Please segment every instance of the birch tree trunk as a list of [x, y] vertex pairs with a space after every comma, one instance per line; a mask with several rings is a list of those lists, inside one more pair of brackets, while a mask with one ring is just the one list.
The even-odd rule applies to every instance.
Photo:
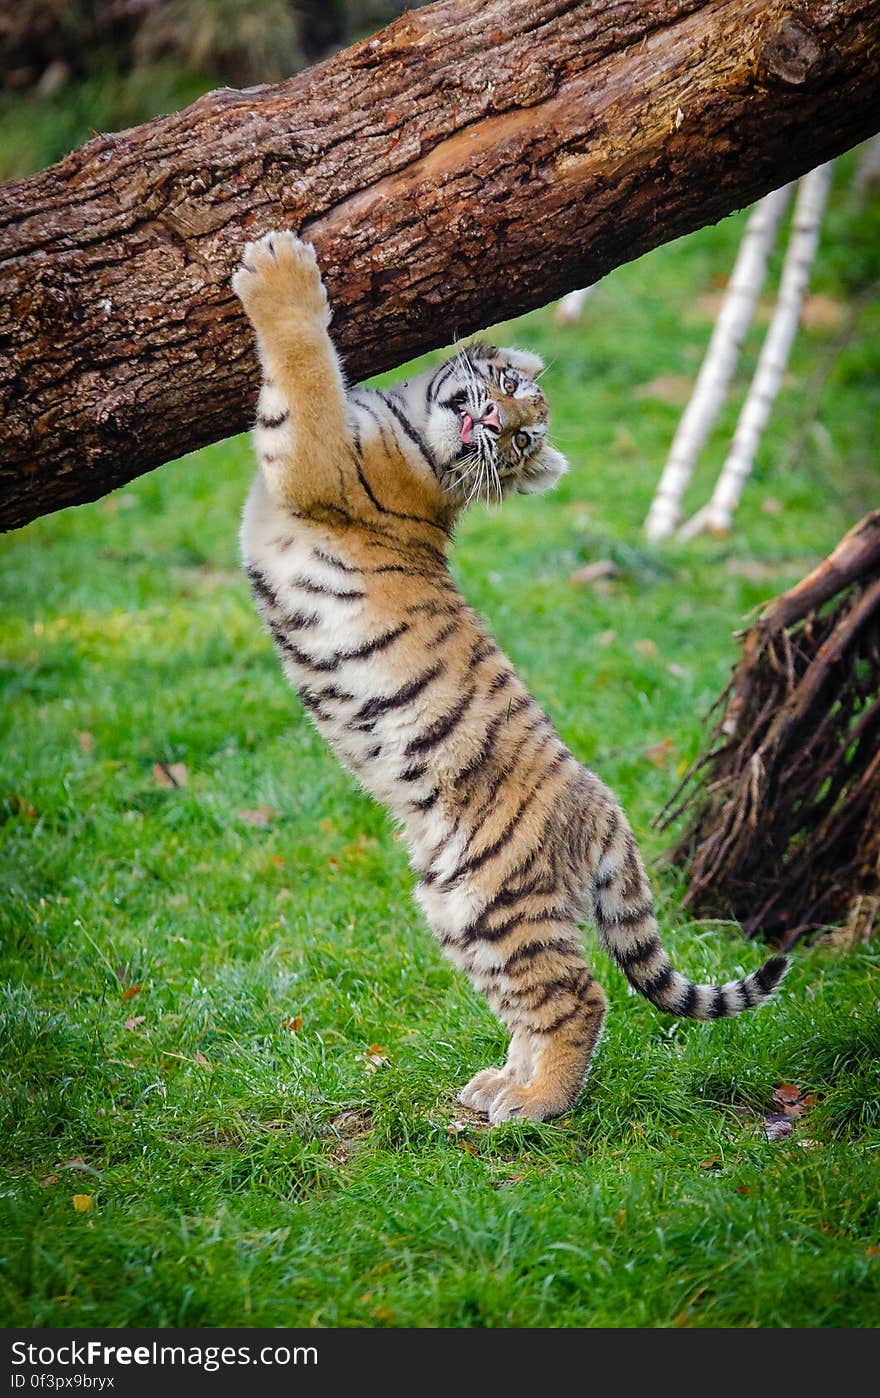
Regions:
[[774, 191], [759, 202], [748, 220], [723, 302], [691, 397], [680, 421], [645, 524], [645, 533], [650, 540], [658, 541], [669, 536], [680, 522], [684, 494], [691, 479], [700, 453], [713, 428], [725, 400], [741, 347], [766, 277], [767, 262], [777, 230], [791, 194], [792, 185]]
[[800, 181], [777, 303], [735, 431], [729, 452], [720, 472], [710, 501], [679, 533], [683, 539], [705, 530], [722, 534], [728, 531], [783, 378], [799, 323], [803, 302], [818, 244], [822, 218], [831, 184], [833, 161], [811, 172]]
[[880, 123], [880, 20], [876, 0], [799, 0], [796, 19], [785, 0], [443, 0], [403, 16], [379, 35], [276, 87], [214, 92], [180, 113], [113, 136], [100, 136], [45, 173], [5, 186], [0, 204], [0, 528], [97, 496], [168, 459], [244, 428], [252, 414], [258, 380], [250, 334], [228, 282], [244, 241], [271, 227], [290, 226], [314, 241], [335, 310], [334, 337], [353, 379], [399, 364], [415, 354], [594, 282], [614, 266], [742, 206], [869, 135]]

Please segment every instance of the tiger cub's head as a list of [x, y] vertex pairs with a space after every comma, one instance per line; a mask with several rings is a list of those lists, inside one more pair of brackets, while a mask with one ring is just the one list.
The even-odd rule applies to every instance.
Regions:
[[440, 484], [461, 509], [473, 500], [499, 500], [512, 493], [538, 493], [552, 488], [567, 469], [566, 459], [547, 442], [549, 405], [537, 380], [544, 367], [538, 356], [526, 351], [470, 344], [432, 374], [427, 392], [425, 435], [431, 447]]

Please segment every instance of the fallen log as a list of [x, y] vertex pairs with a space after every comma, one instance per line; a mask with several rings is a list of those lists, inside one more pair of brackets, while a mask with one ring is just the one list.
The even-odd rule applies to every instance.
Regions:
[[799, 0], [797, 15], [781, 0], [443, 0], [404, 16], [378, 35], [275, 87], [214, 91], [184, 111], [119, 134], [99, 136], [46, 172], [4, 186], [0, 215], [0, 527], [12, 527], [61, 507], [92, 499], [171, 458], [242, 429], [250, 419], [258, 381], [250, 335], [228, 282], [244, 241], [271, 227], [290, 226], [314, 240], [336, 312], [334, 336], [353, 379], [397, 365], [415, 354], [594, 282], [612, 267], [753, 201], [870, 135], [880, 124], [880, 17], [875, 0]]

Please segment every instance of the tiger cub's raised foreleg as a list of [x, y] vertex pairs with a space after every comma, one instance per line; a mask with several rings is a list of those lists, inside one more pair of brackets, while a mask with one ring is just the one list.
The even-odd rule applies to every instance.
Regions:
[[350, 440], [347, 418], [345, 384], [328, 330], [331, 312], [313, 248], [287, 231], [271, 233], [245, 247], [242, 262], [231, 282], [254, 328], [263, 374], [254, 437], [263, 477], [275, 498], [295, 510], [342, 503]]

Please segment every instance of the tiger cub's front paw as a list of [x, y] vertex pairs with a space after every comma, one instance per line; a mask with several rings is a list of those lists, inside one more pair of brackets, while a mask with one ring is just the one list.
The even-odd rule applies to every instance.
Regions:
[[278, 314], [297, 310], [327, 326], [330, 320], [330, 308], [313, 246], [297, 237], [290, 231], [283, 230], [267, 234], [245, 246], [241, 264], [232, 279], [232, 287], [252, 321], [259, 327], [265, 321], [275, 319]]

